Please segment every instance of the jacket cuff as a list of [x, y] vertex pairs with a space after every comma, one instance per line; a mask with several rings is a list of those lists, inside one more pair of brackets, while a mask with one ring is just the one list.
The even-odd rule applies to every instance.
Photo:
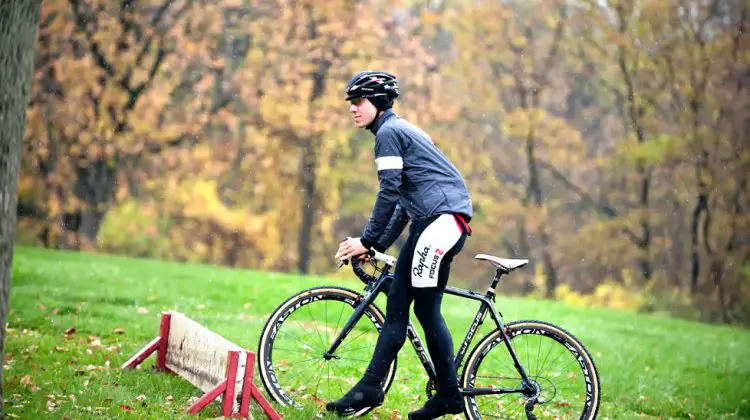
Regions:
[[360, 240], [361, 244], [368, 250], [372, 248], [373, 244], [373, 242], [367, 238], [363, 237], [361, 237]]

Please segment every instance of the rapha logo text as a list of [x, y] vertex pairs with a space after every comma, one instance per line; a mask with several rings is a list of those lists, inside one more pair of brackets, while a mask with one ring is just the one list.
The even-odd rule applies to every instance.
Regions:
[[429, 269], [429, 278], [434, 278], [440, 261], [444, 253], [441, 249], [435, 249], [435, 254], [433, 255], [429, 266], [427, 264], [427, 260], [428, 256], [431, 246], [429, 245], [424, 247], [422, 251], [415, 251], [419, 257], [417, 266], [413, 268], [413, 275], [420, 277], [422, 277], [425, 269]]

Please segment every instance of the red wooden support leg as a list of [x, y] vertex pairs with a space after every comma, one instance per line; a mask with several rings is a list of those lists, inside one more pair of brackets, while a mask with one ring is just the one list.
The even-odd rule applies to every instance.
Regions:
[[251, 391], [255, 358], [255, 354], [250, 352], [243, 353], [247, 359], [242, 389], [240, 409], [240, 416], [243, 418], [249, 418], [249, 408], [251, 396]]
[[252, 386], [252, 397], [256, 400], [270, 420], [282, 420], [281, 416], [277, 413], [271, 405], [265, 398], [254, 383]]
[[166, 358], [168, 339], [171, 320], [171, 313], [162, 313], [161, 317], [160, 334], [160, 339], [157, 357], [157, 369], [164, 371], [168, 370], [166, 366]]
[[227, 417], [231, 417], [233, 413], [233, 403], [235, 399], [235, 393], [237, 373], [239, 357], [239, 352], [234, 351], [230, 351], [228, 355], [226, 380], [227, 384], [225, 394], [224, 392], [223, 407], [223, 416]]
[[146, 358], [159, 348], [161, 339], [161, 337], [156, 337], [145, 347], [122, 365], [122, 369], [134, 368], [144, 361]]
[[202, 396], [193, 404], [188, 408], [188, 413], [192, 414], [196, 414], [206, 406], [214, 400], [226, 390], [227, 385], [227, 381], [225, 380], [219, 384], [208, 392]]

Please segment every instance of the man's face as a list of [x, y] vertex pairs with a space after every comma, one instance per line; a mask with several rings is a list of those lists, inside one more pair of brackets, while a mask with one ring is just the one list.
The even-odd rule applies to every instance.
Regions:
[[357, 127], [362, 128], [367, 126], [373, 122], [377, 115], [377, 109], [367, 98], [353, 98], [349, 100], [351, 104], [350, 109]]

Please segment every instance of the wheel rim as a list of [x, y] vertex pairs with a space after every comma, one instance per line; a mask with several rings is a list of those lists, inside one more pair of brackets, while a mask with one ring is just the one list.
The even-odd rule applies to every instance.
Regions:
[[[592, 386], [598, 386], [598, 378], [582, 355], [583, 351], [547, 329], [537, 328], [527, 328], [516, 326], [510, 332], [512, 342], [519, 360], [526, 370], [534, 390], [525, 394], [519, 393], [513, 394], [478, 396], [467, 399], [467, 409], [474, 418], [494, 418], [527, 419], [526, 409], [529, 402], [533, 404], [533, 413], [538, 419], [549, 418], [589, 418], [587, 414], [593, 414], [591, 408]], [[479, 365], [478, 369], [466, 379], [467, 388], [522, 388], [522, 379], [515, 369], [501, 334], [497, 333], [483, 351], [474, 357], [471, 363], [472, 367]]]

